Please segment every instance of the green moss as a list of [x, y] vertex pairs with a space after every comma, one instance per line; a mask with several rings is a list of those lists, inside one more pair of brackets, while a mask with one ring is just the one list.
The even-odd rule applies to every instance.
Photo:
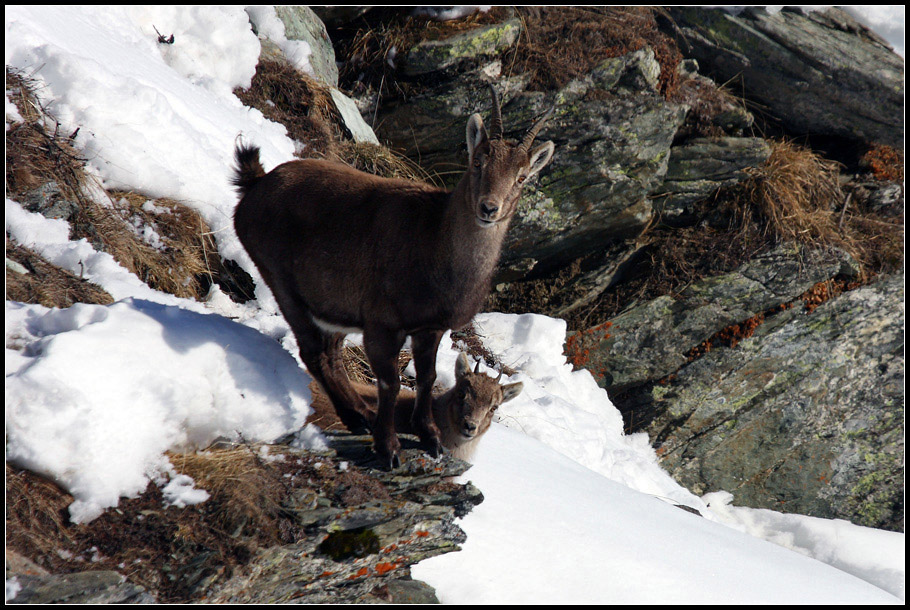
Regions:
[[337, 561], [351, 557], [364, 557], [368, 555], [377, 553], [380, 549], [380, 543], [379, 538], [372, 530], [364, 528], [358, 528], [353, 530], [332, 532], [319, 546], [318, 550]]

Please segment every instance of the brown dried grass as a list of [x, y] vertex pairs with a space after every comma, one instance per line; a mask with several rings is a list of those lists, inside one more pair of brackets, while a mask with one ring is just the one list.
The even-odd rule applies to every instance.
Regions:
[[[75, 205], [70, 219], [71, 239], [85, 238], [97, 249], [111, 254], [118, 262], [153, 288], [182, 297], [202, 299], [212, 282], [211, 268], [221, 262], [211, 232], [199, 213], [176, 201], [167, 199], [154, 200], [154, 205], [165, 212], [151, 212], [142, 209], [148, 198], [135, 193], [120, 192], [106, 193], [95, 178], [85, 170], [85, 161], [73, 145], [72, 137], [59, 134], [57, 128], [50, 132], [45, 125], [58, 124], [41, 106], [35, 94], [35, 84], [24, 75], [7, 68], [7, 78], [13, 100], [26, 122], [14, 124], [6, 134], [6, 183], [8, 196], [22, 200], [37, 187], [55, 182], [63, 200]], [[141, 238], [136, 228], [151, 226], [161, 238], [160, 248], [155, 248]], [[98, 197], [106, 197], [109, 201], [99, 202]]]
[[111, 304], [114, 300], [110, 294], [100, 287], [85, 280], [49, 262], [42, 257], [6, 238], [6, 257], [22, 265], [29, 273], [19, 273], [6, 267], [6, 299], [24, 303], [37, 303], [47, 307], [65, 308], [77, 303]]
[[679, 79], [677, 68], [682, 56], [673, 40], [658, 29], [655, 17], [660, 10], [652, 7], [562, 6], [545, 7], [520, 7], [519, 13], [525, 29], [515, 48], [513, 64], [517, 70], [531, 74], [529, 89], [543, 91], [561, 88], [573, 79], [582, 77], [597, 65], [607, 59], [624, 55], [648, 46], [652, 48], [661, 67], [659, 90], [665, 96], [672, 96], [678, 87]]
[[238, 88], [233, 92], [245, 105], [259, 109], [266, 118], [280, 123], [286, 127], [291, 138], [305, 145], [302, 156], [306, 158], [322, 158], [331, 155], [334, 142], [340, 140], [343, 132], [342, 123], [333, 103], [328, 88], [309, 76], [280, 61], [263, 59], [258, 64], [250, 87], [245, 90]]

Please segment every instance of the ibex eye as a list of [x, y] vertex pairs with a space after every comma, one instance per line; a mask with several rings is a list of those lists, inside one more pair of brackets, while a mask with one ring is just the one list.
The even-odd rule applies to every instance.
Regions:
[[526, 176], [522, 176], [519, 176], [517, 180], [518, 183], [522, 183], [526, 180]]
[[473, 165], [476, 169], [477, 168], [481, 167], [481, 162], [479, 158], [478, 158], [473, 161]]

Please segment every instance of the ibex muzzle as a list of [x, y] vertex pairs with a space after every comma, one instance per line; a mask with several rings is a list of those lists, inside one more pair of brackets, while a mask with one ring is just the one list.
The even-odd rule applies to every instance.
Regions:
[[[489, 133], [478, 113], [471, 116], [467, 125], [468, 170], [452, 192], [413, 181], [380, 178], [337, 163], [321, 160], [298, 160], [283, 164], [266, 174], [259, 161], [259, 148], [239, 145], [235, 154], [238, 166], [233, 181], [242, 195], [234, 217], [236, 232], [273, 293], [296, 338], [304, 364], [330, 398], [342, 422], [350, 429], [372, 428], [375, 449], [386, 464], [397, 466], [400, 446], [395, 433], [394, 409], [400, 386], [397, 366], [398, 354], [406, 338], [410, 335], [417, 376], [417, 397], [413, 423], [423, 443], [434, 456], [441, 452], [440, 433], [432, 412], [431, 389], [435, 381], [436, 353], [444, 331], [465, 325], [478, 312], [486, 295], [508, 225], [515, 211], [523, 185], [550, 161], [555, 147], [551, 141], [533, 148], [534, 139], [552, 110], [535, 123], [520, 142], [504, 140], [499, 101], [491, 85], [493, 107]], [[353, 389], [340, 360], [344, 333], [362, 330], [365, 352], [378, 382], [378, 415], [371, 412]]]

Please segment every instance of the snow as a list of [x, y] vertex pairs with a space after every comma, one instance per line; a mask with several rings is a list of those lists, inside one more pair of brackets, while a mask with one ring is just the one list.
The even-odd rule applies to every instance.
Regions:
[[[719, 492], [699, 498], [678, 485], [662, 470], [645, 434], [623, 435], [621, 416], [587, 371], [572, 371], [562, 354], [566, 323], [539, 315], [480, 314], [474, 322], [488, 347], [517, 372], [506, 381], [523, 381], [523, 394], [501, 407], [499, 419], [482, 442], [468, 477], [483, 491], [486, 500], [460, 522], [469, 536], [463, 550], [418, 563], [412, 573], [435, 587], [445, 603], [637, 603], [660, 602], [755, 603], [897, 603], [904, 598], [904, 534], [864, 528], [843, 522], [731, 506], [729, 493]], [[266, 442], [299, 429], [310, 410], [309, 378], [296, 358], [294, 339], [260, 281], [255, 302], [238, 306], [215, 288], [203, 304], [155, 291], [85, 240], [70, 241], [67, 223], [33, 214], [7, 198], [5, 208], [7, 233], [55, 263], [105, 288], [117, 301], [109, 306], [79, 304], [63, 310], [6, 302], [6, 460], [51, 477], [74, 494], [70, 519], [84, 523], [154, 482], [175, 507], [206, 501], [207, 493], [169, 463], [165, 451], [193, 451], [222, 436]], [[249, 18], [280, 43], [282, 36], [265, 8], [211, 7], [12, 6], [6, 10], [6, 63], [40, 79], [40, 96], [68, 134], [79, 128], [76, 143], [105, 187], [136, 190], [149, 197], [174, 197], [198, 209], [213, 227], [221, 254], [238, 261], [259, 278], [235, 237], [231, 223], [236, 196], [228, 181], [237, 134], [260, 146], [266, 169], [291, 158], [295, 146], [284, 129], [238, 101], [231, 89], [249, 84], [260, 47]], [[439, 382], [450, 387], [458, 348], [445, 336], [438, 358]], [[320, 448], [324, 441], [317, 429], [298, 430], [297, 446]], [[7, 99], [7, 123], [22, 120]], [[16, 598], [17, 582], [7, 580], [7, 599]], [[702, 517], [680, 510], [674, 503], [697, 509]], [[156, 30], [176, 43], [158, 44]]]

